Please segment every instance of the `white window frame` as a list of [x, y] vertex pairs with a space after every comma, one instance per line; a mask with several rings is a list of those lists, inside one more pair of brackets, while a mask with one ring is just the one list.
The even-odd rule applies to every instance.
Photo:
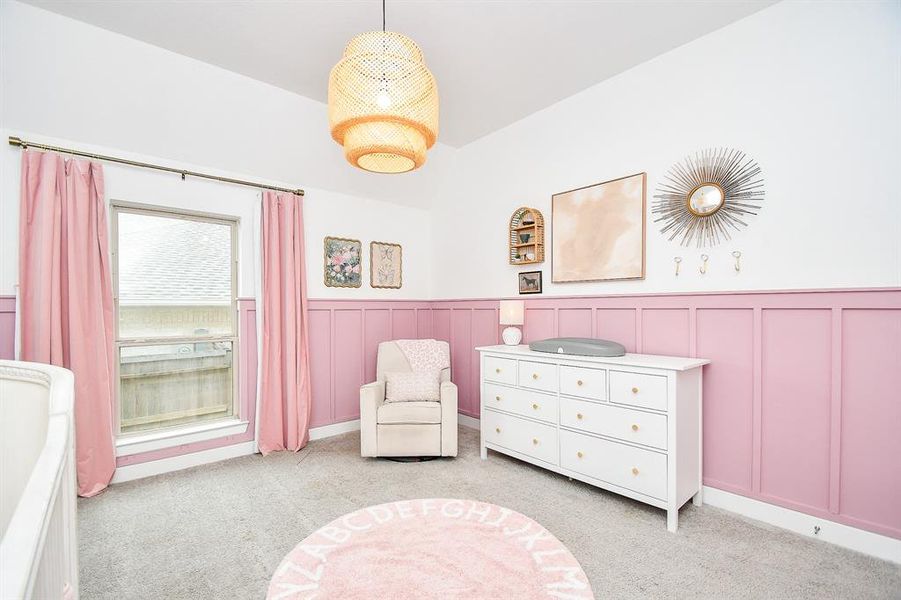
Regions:
[[[111, 256], [114, 299], [115, 333], [115, 384], [114, 407], [117, 456], [125, 456], [142, 452], [246, 432], [248, 422], [242, 412], [239, 379], [240, 352], [239, 343], [238, 282], [238, 252], [240, 217], [116, 200], [112, 200], [110, 204], [111, 222]], [[215, 334], [200, 336], [121, 338], [119, 328], [119, 267], [118, 256], [119, 244], [118, 225], [120, 213], [137, 214], [219, 224], [229, 226], [231, 233], [231, 335]], [[142, 431], [122, 433], [119, 399], [121, 348], [131, 347], [219, 341], [232, 343], [232, 388], [233, 414], [222, 418]]]

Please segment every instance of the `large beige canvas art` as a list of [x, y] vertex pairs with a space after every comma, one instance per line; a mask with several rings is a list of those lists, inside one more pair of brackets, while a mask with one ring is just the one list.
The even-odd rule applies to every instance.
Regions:
[[646, 173], [626, 177], [556, 194], [552, 198], [552, 280], [557, 283], [570, 282], [633, 279], [644, 278]]

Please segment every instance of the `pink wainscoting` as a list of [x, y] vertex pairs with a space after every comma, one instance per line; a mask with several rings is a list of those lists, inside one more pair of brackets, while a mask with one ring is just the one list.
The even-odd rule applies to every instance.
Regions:
[[796, 503], [796, 508], [807, 511], [826, 511], [829, 507], [830, 464], [831, 362], [831, 309], [771, 309], [762, 311], [761, 348], [762, 363], [760, 421], [760, 494]]
[[[901, 539], [901, 445], [901, 290], [873, 290], [673, 294], [598, 297], [526, 298], [524, 341], [563, 335], [591, 335], [618, 340], [633, 352], [707, 357], [713, 361], [704, 371], [704, 484]], [[472, 347], [497, 342], [497, 320], [486, 316], [497, 309], [496, 300], [450, 300], [431, 303], [435, 335], [452, 343], [453, 377], [459, 388], [461, 414], [479, 416], [478, 357]]]
[[901, 310], [847, 309], [841, 312], [836, 343], [839, 380], [834, 383], [839, 402], [838, 426], [840, 430], [840, 444], [833, 448], [834, 477], [842, 482], [832, 502], [844, 512], [854, 516], [860, 526], [871, 527], [885, 522], [897, 532], [901, 527], [901, 480], [899, 462], [901, 458], [901, 355]]
[[432, 302], [433, 333], [432, 337], [450, 342], [451, 350], [452, 380], [458, 385], [458, 408], [460, 413], [477, 418], [480, 414], [479, 383], [479, 355], [474, 349], [479, 346], [499, 344], [502, 328], [499, 324], [498, 300], [477, 300], [473, 301]]
[[[705, 443], [718, 450], [704, 453], [704, 469], [708, 476], [716, 475], [720, 483], [742, 490], [752, 489], [754, 377], [753, 359], [754, 353], [754, 324], [753, 311], [740, 309], [709, 309], [696, 313], [697, 341], [696, 355], [716, 357], [716, 365], [705, 369], [704, 378], [706, 390], [704, 409], [705, 422], [712, 424], [728, 423], [729, 427], [723, 426], [705, 428]], [[727, 395], [714, 395], [717, 390], [729, 390]], [[720, 335], [729, 330], [730, 335]]]
[[359, 418], [359, 386], [375, 379], [377, 346], [382, 341], [394, 339], [432, 337], [432, 322], [430, 303], [426, 301], [389, 301], [309, 300], [311, 370], [312, 374], [313, 398], [311, 427], [315, 427], [352, 420]]
[[11, 360], [15, 359], [15, 338], [16, 318], [15, 316], [16, 306], [15, 296], [0, 296], [0, 359]]
[[[629, 351], [701, 356], [714, 361], [704, 369], [704, 480], [707, 485], [901, 539], [901, 471], [896, 464], [901, 454], [901, 289], [879, 290], [641, 295], [526, 299], [525, 341], [560, 335], [592, 335], [621, 341]], [[374, 378], [377, 344], [385, 339], [434, 337], [451, 343], [453, 378], [459, 388], [461, 414], [480, 416], [478, 346], [498, 343], [497, 300], [401, 301], [311, 300], [309, 311], [314, 427], [358, 418], [359, 385]], [[254, 300], [241, 300], [241, 409], [253, 420], [256, 384]], [[253, 424], [248, 434], [118, 459], [119, 466], [251, 440]], [[14, 299], [0, 296], [0, 356], [12, 355], [14, 328]]]

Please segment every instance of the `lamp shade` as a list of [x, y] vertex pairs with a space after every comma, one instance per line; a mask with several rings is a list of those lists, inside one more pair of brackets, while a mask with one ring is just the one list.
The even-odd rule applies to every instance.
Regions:
[[520, 300], [502, 300], [500, 303], [500, 316], [499, 323], [502, 325], [524, 325], [524, 301]]
[[371, 31], [357, 36], [348, 43], [342, 58], [330, 72], [328, 91], [328, 108], [330, 129], [333, 139], [344, 147], [345, 157], [353, 165], [365, 170], [382, 173], [400, 173], [413, 170], [425, 163], [427, 150], [436, 143], [438, 132], [438, 95], [436, 81], [426, 65], [421, 51], [415, 42], [407, 36], [392, 31]]

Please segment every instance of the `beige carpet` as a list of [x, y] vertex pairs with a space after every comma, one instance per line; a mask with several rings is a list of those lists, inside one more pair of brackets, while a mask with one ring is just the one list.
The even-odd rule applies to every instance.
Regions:
[[438, 497], [475, 499], [511, 508], [541, 523], [566, 545], [582, 565], [598, 598], [901, 598], [901, 567], [735, 516], [715, 508], [686, 506], [682, 511], [677, 535], [666, 532], [664, 512], [494, 453], [485, 462], [478, 458], [478, 432], [461, 427], [459, 458], [407, 464], [359, 457], [357, 432], [311, 443], [301, 453], [246, 457], [114, 486], [96, 498], [79, 500], [79, 535], [82, 599], [141, 599], [264, 598], [273, 569], [297, 542], [336, 517], [364, 506], [404, 499]]

